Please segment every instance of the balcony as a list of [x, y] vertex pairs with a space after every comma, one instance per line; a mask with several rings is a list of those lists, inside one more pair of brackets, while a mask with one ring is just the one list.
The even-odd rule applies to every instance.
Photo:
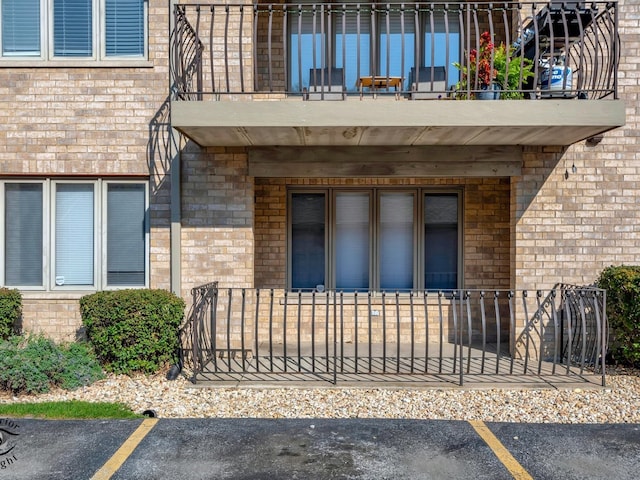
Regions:
[[180, 332], [182, 347], [181, 361], [193, 381], [260, 382], [269, 381], [327, 381], [332, 383], [415, 382], [440, 386], [462, 385], [467, 381], [492, 385], [512, 381], [534, 384], [542, 380], [556, 385], [596, 381], [604, 386], [608, 329], [606, 319], [606, 292], [595, 288], [556, 284], [550, 291], [480, 291], [468, 290], [383, 292], [304, 291], [290, 292], [274, 289], [219, 288], [217, 281], [192, 289], [193, 300], [187, 320]]
[[[624, 103], [618, 99], [617, 80], [619, 50], [617, 2], [485, 3], [301, 3], [289, 4], [176, 4], [172, 40], [172, 125], [201, 146], [299, 147], [454, 146], [493, 146], [504, 153], [523, 145], [558, 145], [567, 146], [624, 125]], [[494, 101], [479, 101], [487, 92], [483, 80], [484, 72], [503, 73], [497, 92], [491, 91]], [[473, 68], [488, 37], [493, 44], [484, 67]], [[529, 65], [531, 77], [517, 69], [518, 65]], [[504, 45], [505, 59], [495, 54]]]

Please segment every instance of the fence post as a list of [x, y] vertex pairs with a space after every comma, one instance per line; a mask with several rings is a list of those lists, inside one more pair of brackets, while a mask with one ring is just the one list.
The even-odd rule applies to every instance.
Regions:
[[[460, 316], [459, 317], [459, 346], [460, 350], [459, 377], [459, 385], [462, 386], [464, 385], [464, 375], [463, 371], [464, 369], [463, 365], [464, 360], [463, 355], [463, 310], [462, 291], [456, 293], [459, 295]], [[454, 296], [454, 310], [455, 308], [455, 294]]]
[[337, 386], [337, 336], [336, 331], [337, 323], [337, 319], [336, 290], [333, 293], [333, 353], [333, 384]]
[[[605, 362], [607, 346], [608, 330], [608, 322], [606, 310], [606, 290], [602, 290], [602, 315], [600, 315], [601, 321], [602, 341], [601, 345], [602, 350], [601, 357], [602, 381], [602, 386], [605, 387], [606, 385], [606, 381]], [[596, 308], [596, 312], [598, 311]]]
[[198, 289], [193, 287], [192, 292], [192, 314], [194, 318], [192, 325], [192, 346], [193, 376], [192, 380], [195, 384], [199, 366], [199, 351], [198, 353], [199, 345], [199, 335], [198, 337], [199, 330], [198, 325], [200, 322], [198, 321], [197, 302], [197, 297]]

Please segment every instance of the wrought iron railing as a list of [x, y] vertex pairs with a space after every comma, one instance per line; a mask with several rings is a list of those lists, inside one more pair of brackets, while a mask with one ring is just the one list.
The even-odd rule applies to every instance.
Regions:
[[[340, 99], [350, 95], [381, 95], [392, 92], [397, 98], [473, 98], [492, 86], [486, 83], [486, 76], [501, 84], [500, 98], [558, 97], [599, 98], [616, 98], [619, 50], [617, 2], [544, 2], [350, 3], [311, 3], [306, 1], [287, 3], [221, 4], [175, 4], [172, 49], [173, 98], [181, 100], [219, 99], [223, 97], [262, 94], [299, 95], [307, 99]], [[487, 57], [477, 54], [488, 37], [494, 44]], [[521, 71], [517, 65], [530, 65], [532, 77]], [[500, 55], [500, 44], [505, 45], [507, 56]]]
[[202, 100], [201, 94], [203, 87], [202, 62], [203, 58], [202, 56], [204, 47], [202, 42], [199, 37], [198, 33], [191, 25], [186, 17], [186, 9], [175, 8], [175, 28], [173, 32], [173, 48], [172, 52], [173, 58], [172, 63], [173, 93], [176, 98], [183, 100]]
[[598, 288], [558, 286], [548, 292], [456, 290], [443, 291], [383, 292], [288, 291], [271, 289], [220, 288], [214, 283], [192, 289], [194, 302], [183, 337], [185, 364], [193, 380], [231, 375], [307, 374], [335, 383], [340, 378], [362, 374], [370, 376], [393, 375], [397, 378], [431, 375], [454, 377], [461, 386], [469, 376], [510, 375], [564, 376], [578, 379], [595, 375], [605, 382], [605, 359], [607, 343], [606, 293]]
[[192, 289], [192, 303], [184, 325], [180, 329], [179, 334], [181, 346], [180, 363], [180, 368], [189, 370], [194, 376], [203, 371], [206, 366], [212, 358], [213, 351], [207, 338], [205, 326], [207, 319], [211, 318], [214, 313], [211, 310], [213, 298], [217, 291], [218, 282], [212, 282]]

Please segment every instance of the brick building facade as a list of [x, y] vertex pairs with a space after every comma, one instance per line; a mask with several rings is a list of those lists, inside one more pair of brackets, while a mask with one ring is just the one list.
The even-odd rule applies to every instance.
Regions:
[[[618, 2], [620, 53], [617, 92], [626, 109], [623, 128], [607, 128], [600, 143], [577, 141], [571, 145], [535, 144], [516, 145], [517, 153], [511, 161], [520, 164], [516, 174], [462, 175], [456, 170], [408, 175], [402, 169], [390, 174], [340, 175], [338, 166], [323, 175], [267, 176], [253, 175], [252, 144], [198, 144], [185, 128], [173, 131], [170, 66], [173, 61], [170, 38], [174, 11], [164, 2], [149, 0], [146, 8], [145, 51], [139, 59], [30, 59], [3, 56], [0, 65], [0, 182], [5, 203], [8, 185], [34, 182], [43, 185], [43, 242], [42, 281], [37, 285], [16, 285], [6, 280], [9, 260], [7, 217], [2, 226], [2, 285], [20, 288], [24, 299], [24, 330], [40, 331], [59, 339], [74, 339], [80, 326], [78, 298], [102, 288], [118, 288], [108, 282], [107, 216], [103, 212], [108, 184], [144, 184], [146, 197], [145, 259], [143, 287], [171, 289], [189, 301], [192, 287], [214, 280], [227, 287], [292, 289], [289, 250], [291, 220], [287, 210], [290, 192], [323, 190], [328, 192], [369, 191], [374, 199], [383, 191], [416, 192], [455, 192], [459, 195], [461, 244], [456, 288], [483, 289], [547, 289], [558, 283], [591, 284], [606, 265], [635, 263], [640, 253], [640, 208], [636, 200], [640, 185], [640, 163], [637, 144], [638, 120], [638, 64], [640, 29], [635, 21], [640, 6], [626, 0]], [[61, 284], [56, 270], [56, 239], [55, 192], [58, 185], [76, 182], [93, 185], [95, 194], [94, 280], [81, 287]], [[279, 89], [286, 80], [282, 74], [271, 76], [273, 92], [262, 88], [259, 95], [247, 96], [237, 85], [254, 83], [254, 62], [258, 65], [256, 84], [270, 82], [264, 55], [254, 60], [252, 50], [243, 50], [244, 62], [231, 64], [228, 101], [275, 104], [289, 101]], [[266, 38], [258, 37], [259, 47], [270, 48], [275, 67], [283, 63], [282, 34], [269, 46]], [[251, 40], [251, 19], [242, 24], [231, 22], [227, 38]], [[373, 102], [355, 98], [343, 102], [356, 111]], [[491, 152], [489, 146], [467, 143], [465, 152]], [[310, 153], [328, 144], [307, 146]], [[282, 18], [276, 18], [271, 27], [282, 25]], [[279, 145], [280, 135], [275, 132], [273, 145]], [[405, 102], [387, 98], [379, 102]]]

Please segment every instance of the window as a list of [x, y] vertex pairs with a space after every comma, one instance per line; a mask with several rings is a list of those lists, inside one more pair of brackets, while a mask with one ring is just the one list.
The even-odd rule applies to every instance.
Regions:
[[144, 207], [146, 195], [145, 184], [122, 184], [108, 183], [107, 188], [107, 284], [112, 286], [121, 285], [145, 285], [145, 237], [146, 233], [145, 224], [145, 208], [131, 208], [136, 205]]
[[375, 289], [407, 291], [413, 289], [459, 289], [460, 243], [460, 193], [419, 189], [395, 189], [389, 188], [350, 190], [336, 188], [305, 191], [290, 190], [289, 197], [289, 285], [292, 289], [312, 289], [320, 286], [347, 291]]
[[[402, 8], [398, 5], [373, 11], [364, 5], [358, 9], [344, 8], [338, 3], [332, 10], [327, 6], [316, 5], [315, 9], [308, 5], [309, 0], [291, 7], [288, 14], [289, 74], [291, 91], [300, 91], [310, 85], [310, 72], [314, 69], [340, 69], [344, 76], [344, 86], [351, 91], [356, 90], [358, 78], [362, 76], [378, 75], [401, 76], [404, 80], [403, 89], [409, 90], [411, 73], [417, 62], [419, 67], [428, 67], [432, 66], [449, 67], [455, 62], [460, 60], [461, 53], [459, 23], [455, 13], [437, 9], [416, 9], [409, 3]], [[447, 80], [450, 85], [456, 84], [458, 71]]]
[[96, 289], [114, 287], [142, 287], [148, 284], [147, 274], [148, 252], [147, 187], [145, 183], [133, 181], [81, 181], [46, 180], [42, 181], [12, 181], [0, 182], [0, 191], [4, 200], [3, 220], [0, 229], [3, 248], [0, 257], [2, 265], [2, 285], [27, 289]]
[[5, 275], [5, 285], [39, 286], [43, 284], [43, 210], [43, 185], [39, 183], [12, 183], [5, 185], [4, 205], [4, 227], [5, 237], [4, 241]]
[[90, 286], [94, 284], [94, 243], [95, 219], [94, 184], [74, 183], [55, 183], [55, 196], [54, 237], [55, 285], [60, 286]]
[[142, 0], [0, 0], [1, 21], [0, 26], [0, 34], [2, 58], [12, 59], [27, 58], [49, 60], [58, 59], [119, 60], [144, 58], [146, 50], [146, 2]]

